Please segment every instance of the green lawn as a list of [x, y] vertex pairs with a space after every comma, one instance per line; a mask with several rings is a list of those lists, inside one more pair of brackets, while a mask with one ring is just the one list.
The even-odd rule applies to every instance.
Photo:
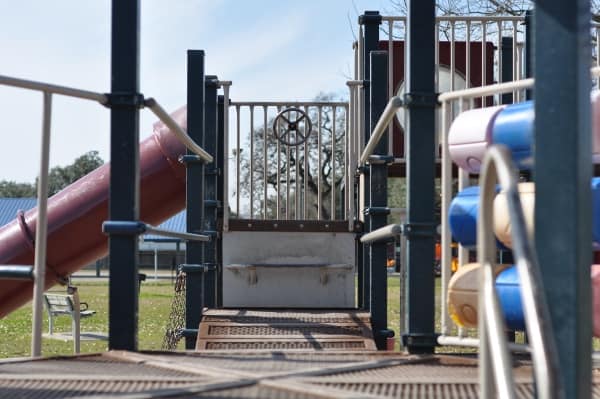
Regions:
[[[170, 281], [162, 281], [157, 282], [151, 281], [142, 284], [140, 295], [139, 310], [139, 349], [146, 350], [156, 350], [161, 348], [173, 296], [173, 287]], [[0, 344], [0, 358], [26, 356], [30, 355], [32, 313], [31, 308], [31, 302], [6, 317], [0, 320], [0, 333], [2, 337]], [[80, 295], [80, 301], [89, 303], [89, 308], [98, 312], [93, 316], [81, 320], [81, 331], [108, 332], [108, 288], [107, 279], [98, 281], [77, 283]], [[60, 354], [71, 354], [73, 350], [73, 343], [44, 338], [43, 341], [42, 354], [46, 356]], [[81, 353], [99, 352], [107, 350], [107, 341], [81, 341]], [[56, 317], [56, 331], [70, 331], [70, 318], [66, 316]], [[44, 333], [47, 332], [47, 315], [44, 311]], [[60, 286], [54, 288], [60, 291]]]
[[[140, 297], [138, 346], [140, 350], [160, 350], [170, 311], [173, 294], [173, 284], [168, 280], [150, 281], [142, 283]], [[0, 333], [2, 337], [0, 344], [0, 358], [12, 357], [29, 356], [31, 341], [31, 304], [28, 304], [0, 320]], [[108, 332], [108, 287], [107, 280], [103, 280], [78, 283], [80, 300], [89, 304], [89, 308], [97, 311], [96, 315], [82, 320], [81, 331]], [[388, 277], [388, 326], [396, 332], [397, 341], [395, 348], [399, 348], [399, 336], [398, 332], [400, 309], [399, 305], [400, 285], [398, 277]], [[42, 352], [43, 356], [73, 354], [73, 343], [44, 338]], [[101, 352], [107, 350], [107, 341], [81, 341], [81, 353]], [[440, 330], [439, 308], [440, 304], [440, 279], [436, 278], [436, 331]], [[70, 317], [57, 317], [56, 331], [70, 331]], [[474, 350], [465, 348], [443, 347], [438, 349], [439, 352], [469, 352]], [[600, 342], [594, 338], [594, 350], [600, 349]], [[45, 313], [44, 318], [44, 332], [47, 332], [47, 317]], [[474, 335], [474, 331], [469, 331], [470, 335]], [[184, 349], [181, 344], [179, 348]]]

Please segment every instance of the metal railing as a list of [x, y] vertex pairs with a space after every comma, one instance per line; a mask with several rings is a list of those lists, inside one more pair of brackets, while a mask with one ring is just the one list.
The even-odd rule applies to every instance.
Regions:
[[[461, 90], [441, 94], [438, 99], [441, 104], [442, 112], [441, 161], [441, 220], [447, 221], [449, 216], [449, 209], [452, 198], [452, 162], [449, 154], [448, 137], [448, 132], [454, 116], [450, 111], [451, 103], [458, 103], [462, 112], [469, 109], [475, 98], [525, 90], [533, 87], [534, 79], [523, 80]], [[446, 297], [451, 276], [451, 233], [448, 223], [441, 223], [441, 284], [442, 298]], [[446, 301], [441, 302], [441, 337], [438, 338], [438, 342], [445, 344], [461, 345], [465, 343], [465, 331], [461, 328], [458, 332], [458, 336], [450, 336], [454, 325], [449, 315]], [[458, 175], [458, 189], [462, 190], [469, 185], [469, 173], [459, 168]], [[468, 250], [459, 245], [459, 265], [464, 265], [468, 259]]]
[[[343, 220], [354, 214], [350, 199], [352, 183], [347, 166], [351, 160], [353, 144], [346, 133], [353, 122], [348, 120], [348, 102], [322, 101], [298, 102], [272, 101], [242, 102], [230, 102], [235, 126], [230, 133], [225, 133], [227, 140], [225, 148], [227, 169], [229, 170], [229, 157], [233, 156], [232, 162], [234, 166], [230, 178], [235, 178], [235, 183], [224, 184], [225, 189], [224, 198], [231, 199], [232, 210], [237, 218], [259, 220]], [[303, 124], [304, 135], [309, 137], [305, 142], [295, 146], [289, 146], [277, 140], [274, 134], [272, 125], [276, 114], [288, 108], [297, 108], [307, 113], [312, 120], [312, 132]]]
[[480, 177], [480, 199], [477, 234], [478, 250], [478, 261], [480, 265], [479, 302], [479, 344], [481, 397], [492, 397], [492, 380], [495, 384], [500, 398], [515, 398], [512, 367], [506, 341], [504, 317], [496, 294], [495, 281], [496, 244], [493, 232], [493, 202], [498, 181], [507, 200], [513, 247], [513, 253], [520, 281], [520, 290], [524, 311], [526, 328], [531, 349], [538, 398], [559, 398], [563, 396], [559, 373], [558, 357], [540, 271], [535, 252], [529, 241], [517, 186], [518, 181], [509, 151], [503, 147], [494, 145], [489, 148], [483, 161]]
[[[34, 287], [33, 299], [32, 344], [31, 348], [32, 356], [41, 356], [42, 321], [43, 317], [43, 297], [46, 269], [47, 237], [47, 216], [48, 180], [52, 109], [52, 98], [54, 94], [94, 101], [106, 106], [110, 106], [110, 95], [63, 86], [5, 76], [0, 75], [0, 85], [9, 86], [43, 92], [43, 108], [40, 164], [37, 196], [38, 200], [37, 211], [37, 221], [33, 275]], [[187, 134], [164, 110], [154, 99], [150, 98], [145, 101], [143, 105], [148, 106], [159, 118], [166, 125], [171, 129], [176, 136], [189, 150], [193, 152], [206, 162], [212, 162], [213, 158], [194, 142]]]
[[[522, 79], [523, 75], [524, 57], [523, 53], [525, 36], [523, 25], [526, 19], [522, 16], [436, 16], [435, 31], [435, 62], [437, 66], [435, 76], [435, 84], [436, 92], [454, 91], [458, 89], [469, 88], [502, 81], [503, 76], [509, 76], [514, 81]], [[382, 16], [382, 30], [385, 34], [380, 40], [387, 41], [388, 61], [388, 97], [402, 96], [404, 77], [395, 76], [394, 65], [395, 61], [394, 57], [397, 50], [393, 47], [395, 41], [406, 41], [407, 16]], [[358, 40], [354, 47], [355, 55], [355, 80], [362, 82], [365, 77], [363, 68], [364, 56], [364, 31], [361, 24], [358, 30]], [[510, 39], [513, 44], [510, 54], [512, 61], [509, 71], [505, 71], [502, 61], [503, 38]], [[364, 116], [364, 105], [360, 103], [360, 95], [354, 100], [351, 92], [350, 101], [353, 112]], [[389, 155], [393, 155], [394, 143], [394, 125], [388, 125]], [[518, 102], [524, 98], [523, 92], [513, 91], [513, 99]], [[439, 77], [442, 68], [450, 74], [447, 83]], [[403, 45], [404, 72], [407, 70], [407, 46]], [[473, 60], [475, 49], [480, 55], [480, 62]], [[440, 50], [443, 46], [445, 48], [444, 55], [443, 60], [440, 59]], [[401, 126], [404, 119], [399, 112], [398, 122]], [[436, 135], [437, 144], [441, 142], [442, 133]], [[495, 50], [488, 49], [488, 44], [495, 46]], [[404, 161], [404, 154], [395, 161]], [[483, 97], [478, 101], [492, 101]], [[349, 119], [354, 120], [358, 116], [352, 115]], [[435, 115], [439, 125], [440, 115]], [[464, 59], [460, 59], [459, 54], [464, 54]], [[452, 109], [455, 114], [459, 109]], [[491, 67], [492, 74], [487, 73]]]

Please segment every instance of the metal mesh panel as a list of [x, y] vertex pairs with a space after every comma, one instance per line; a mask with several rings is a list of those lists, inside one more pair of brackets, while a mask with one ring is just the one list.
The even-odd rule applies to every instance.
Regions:
[[321, 323], [329, 324], [338, 323], [355, 323], [360, 322], [365, 323], [369, 322], [368, 318], [364, 319], [365, 318], [337, 317], [323, 317], [308, 315], [299, 315], [296, 317], [275, 317], [253, 316], [207, 316], [203, 318], [203, 322], [215, 323], [216, 322], [233, 322], [241, 324], [257, 324], [268, 323], [286, 323], [290, 324], [302, 322], [305, 323], [314, 323], [312, 324]]
[[365, 345], [364, 341], [336, 341], [330, 342], [324, 341], [312, 341], [265, 341], [259, 342], [237, 341], [226, 341], [208, 342], [206, 345], [206, 349], [211, 350], [242, 350], [257, 349], [261, 350], [266, 349], [276, 350], [293, 349], [313, 349], [317, 350], [330, 349], [364, 349]]
[[278, 399], [305, 399], [321, 397], [322, 398], [324, 396], [317, 396], [308, 392], [300, 392], [274, 388], [257, 385], [252, 387], [232, 389], [204, 393], [194, 396], [198, 398], [231, 398], [242, 399], [240, 398], [255, 399], [269, 398]]
[[479, 398], [477, 384], [420, 384], [408, 383], [404, 384], [386, 383], [329, 383], [325, 386], [338, 389], [366, 394], [385, 397], [404, 398], [431, 398], [460, 399]]
[[129, 362], [122, 362], [111, 360], [98, 356], [99, 357], [64, 359], [53, 359], [25, 362], [0, 364], [0, 378], [15, 374], [36, 374], [66, 376], [98, 375], [109, 376], [127, 376], [132, 377], [136, 376], [143, 377], [153, 376], [160, 377], [199, 377], [194, 373], [188, 373], [176, 370]]
[[65, 379], [61, 380], [33, 379], [9, 379], [7, 380], [0, 380], [0, 397], [5, 398], [38, 399], [44, 399], [63, 398], [112, 393], [137, 392], [159, 389], [183, 387], [195, 384], [191, 381], [147, 380], [129, 380], [125, 381], [105, 380], [71, 380]]
[[209, 336], [239, 336], [243, 335], [256, 336], [279, 336], [283, 335], [287, 336], [292, 335], [310, 336], [319, 335], [341, 335], [362, 336], [364, 330], [357, 326], [343, 326], [325, 325], [287, 326], [283, 325], [273, 326], [267, 325], [237, 326], [235, 325], [231, 326], [210, 325], [208, 333]]

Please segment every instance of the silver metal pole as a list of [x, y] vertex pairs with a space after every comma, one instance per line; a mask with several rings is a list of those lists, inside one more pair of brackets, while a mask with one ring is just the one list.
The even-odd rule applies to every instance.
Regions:
[[322, 179], [321, 175], [322, 163], [322, 132], [321, 128], [322, 120], [322, 108], [320, 105], [318, 108], [318, 125], [317, 148], [318, 159], [317, 180], [317, 220], [321, 220], [322, 208], [321, 196], [322, 194]]
[[223, 148], [224, 150], [223, 157], [223, 165], [224, 169], [223, 174], [223, 231], [229, 231], [229, 218], [230, 214], [229, 203], [229, 106], [229, 95], [230, 83], [228, 84], [223, 84], [224, 102], [224, 115], [223, 126], [224, 134], [223, 138], [224, 142]]
[[240, 165], [241, 160], [240, 151], [241, 151], [240, 146], [240, 106], [236, 105], [236, 149], [236, 195], [236, 205], [237, 217], [239, 218], [241, 217], [240, 202], [240, 174], [241, 170]]
[[249, 195], [250, 207], [250, 219], [254, 219], [254, 106], [250, 105], [249, 109], [250, 113], [250, 144], [249, 165], [249, 183], [250, 191]]
[[263, 210], [263, 219], [267, 220], [267, 216], [268, 190], [268, 181], [267, 183], [268, 173], [267, 174], [268, 166], [267, 154], [268, 140], [267, 141], [268, 132], [267, 117], [268, 107], [263, 105], [263, 111], [264, 117], [263, 124], [264, 128], [263, 141], [263, 181], [264, 187]]
[[48, 187], [49, 154], [50, 150], [51, 123], [52, 103], [52, 94], [44, 91], [43, 98], [43, 114], [40, 170], [38, 184], [38, 212], [35, 245], [34, 276], [32, 338], [32, 356], [35, 357], [41, 356], [42, 332], [43, 306], [42, 300], [45, 286], [47, 237], [47, 209]]
[[332, 108], [332, 128], [331, 151], [331, 187], [330, 191], [331, 199], [331, 204], [330, 219], [335, 221], [336, 217], [335, 213], [336, 209], [336, 170], [335, 166], [336, 156], [336, 108], [334, 105]]

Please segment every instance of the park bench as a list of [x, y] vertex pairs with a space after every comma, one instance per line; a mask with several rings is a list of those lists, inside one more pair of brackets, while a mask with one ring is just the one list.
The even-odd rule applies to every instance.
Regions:
[[58, 316], [65, 315], [70, 316], [72, 321], [72, 335], [75, 347], [75, 352], [79, 354], [80, 330], [80, 319], [94, 315], [96, 311], [88, 309], [88, 304], [84, 302], [80, 302], [78, 293], [76, 287], [69, 287], [67, 294], [51, 292], [44, 293], [44, 300], [48, 313], [49, 330], [48, 335], [53, 337], [54, 333], [54, 318]]

